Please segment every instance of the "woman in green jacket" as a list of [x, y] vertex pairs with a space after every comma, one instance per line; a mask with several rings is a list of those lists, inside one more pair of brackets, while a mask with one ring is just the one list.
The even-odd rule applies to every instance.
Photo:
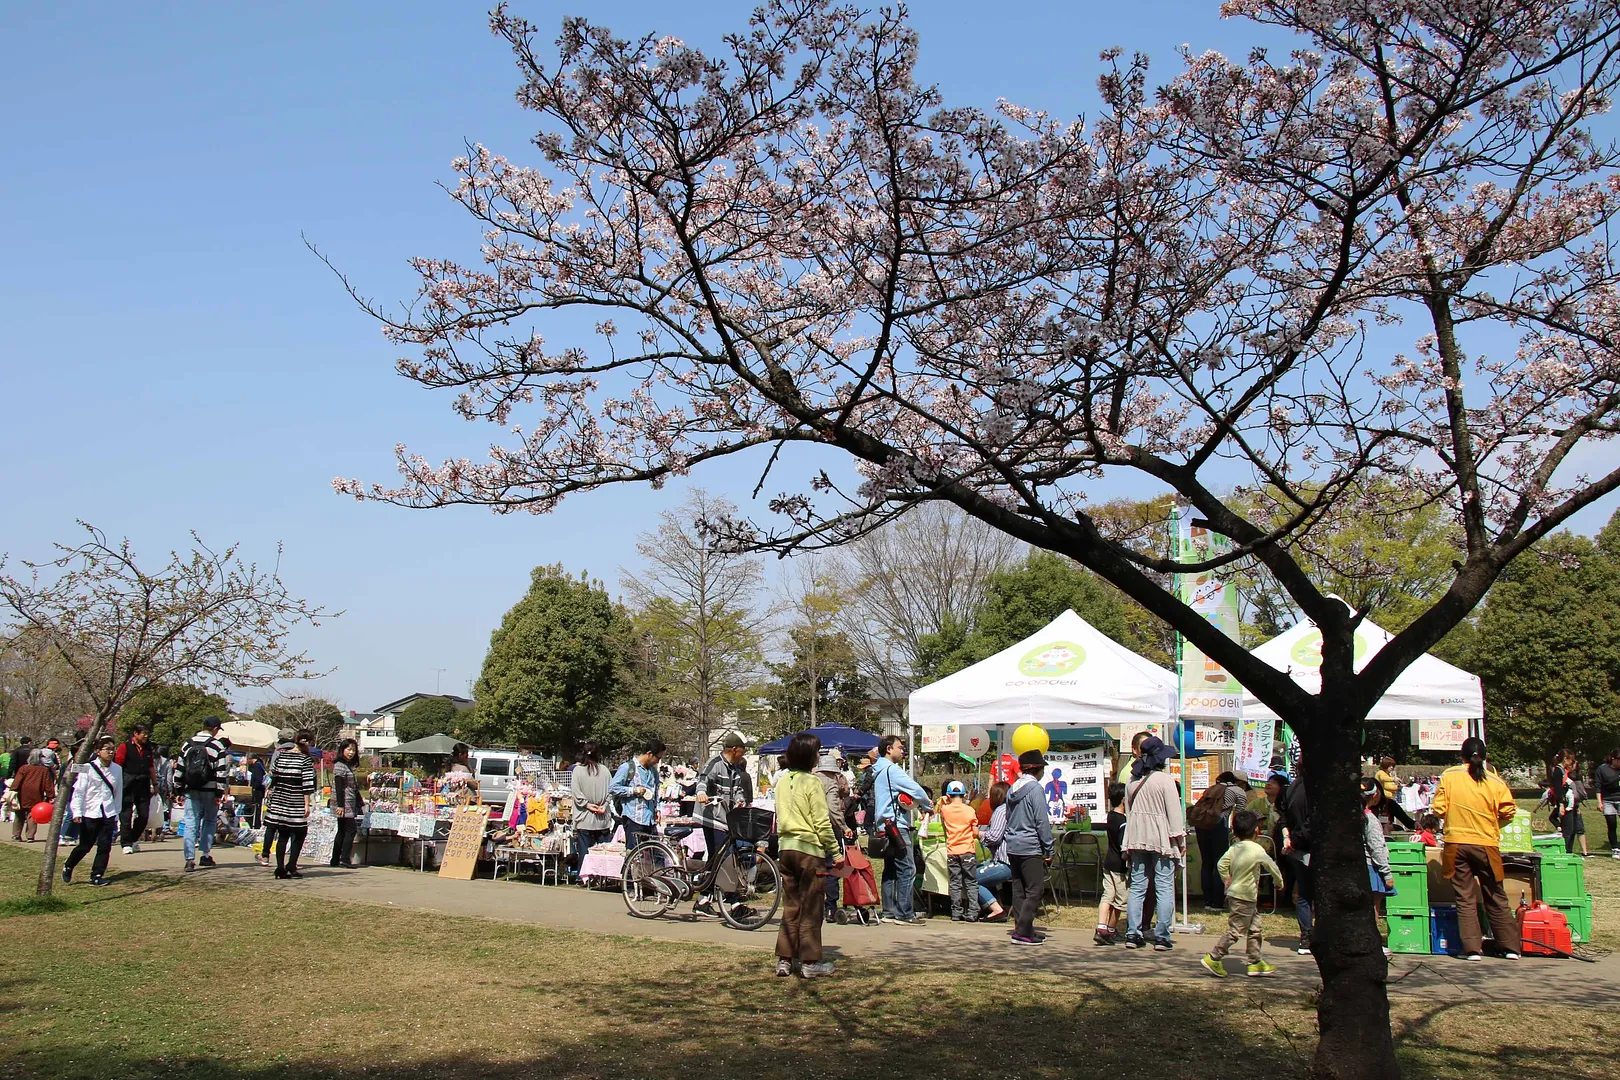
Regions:
[[822, 959], [821, 933], [824, 915], [819, 875], [824, 872], [828, 857], [834, 857], [835, 865], [844, 859], [833, 830], [824, 786], [812, 773], [821, 750], [818, 736], [802, 732], [793, 737], [786, 752], [786, 770], [779, 775], [775, 789], [779, 858], [784, 881], [784, 911], [776, 944], [777, 976], [786, 977], [796, 972], [805, 979], [830, 975], [833, 964]]

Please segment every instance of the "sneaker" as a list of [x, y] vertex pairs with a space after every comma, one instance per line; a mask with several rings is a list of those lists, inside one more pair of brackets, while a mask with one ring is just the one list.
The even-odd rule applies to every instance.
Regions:
[[790, 977], [793, 973], [793, 966], [792, 962], [786, 959], [779, 959], [776, 966], [775, 973], [776, 977]]
[[739, 902], [734, 904], [728, 905], [727, 910], [733, 918], [741, 920], [746, 920], [752, 917], [755, 913], [753, 909], [744, 904]]
[[1276, 967], [1262, 960], [1247, 965], [1246, 972], [1247, 977], [1268, 977], [1274, 975], [1276, 971]]
[[255, 857], [257, 864], [262, 867], [268, 867], [272, 865], [271, 860], [263, 855]]
[[64, 884], [70, 884], [72, 879], [72, 868], [65, 866], [63, 866], [61, 874]]
[[102, 887], [111, 885], [111, 881], [104, 877], [92, 877], [88, 884], [93, 887]]
[[832, 960], [813, 963], [801, 964], [799, 970], [799, 976], [804, 979], [824, 977], [833, 974], [834, 966]]
[[1168, 952], [1173, 950], [1173, 943], [1169, 937], [1155, 937], [1153, 944], [1154, 951], [1159, 952]]
[[1140, 949], [1144, 947], [1144, 939], [1139, 935], [1127, 934], [1124, 944], [1125, 948], [1131, 950]]
[[1097, 929], [1094, 935], [1094, 944], [1097, 946], [1113, 946], [1116, 942], [1116, 937], [1113, 932], [1101, 929]]
[[133, 845], [126, 845], [122, 847], [122, 853], [125, 855], [130, 855], [135, 853], [135, 849]]
[[1515, 961], [1520, 959], [1520, 954], [1516, 952], [1504, 952], [1502, 958], [1505, 960]]
[[1298, 943], [1296, 947], [1296, 952], [1300, 955], [1312, 955], [1310, 935], [1302, 931], [1300, 934]]
[[1384, 956], [1387, 960], [1393, 956], [1393, 951], [1388, 946], [1383, 946], [1382, 951]]
[[1023, 946], [1038, 946], [1044, 944], [1044, 939], [1035, 936], [1025, 937], [1014, 933], [1010, 938], [1011, 944]]
[[1611, 849], [1611, 858], [1615, 859], [1620, 860], [1620, 849]]
[[200, 857], [199, 861], [199, 865], [203, 867], [212, 867], [216, 866], [215, 860], [209, 855], [205, 854]]
[[693, 910], [695, 917], [713, 919], [720, 918], [721, 914], [712, 900], [706, 898], [696, 901]]
[[1218, 978], [1226, 978], [1228, 973], [1222, 960], [1215, 959], [1208, 955], [1204, 955], [1199, 962], [1201, 967], [1210, 974]]
[[196, 871], [197, 868], [195, 860], [186, 860], [184, 867], [184, 872], [190, 873]]
[[1481, 962], [1483, 958], [1481, 954], [1477, 953], [1469, 953], [1464, 956], [1463, 959], [1468, 962]]

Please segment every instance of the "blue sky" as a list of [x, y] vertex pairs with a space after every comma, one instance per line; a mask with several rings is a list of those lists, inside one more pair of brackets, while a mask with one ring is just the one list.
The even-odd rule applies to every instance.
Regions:
[[[35, 557], [84, 517], [156, 558], [194, 528], [213, 544], [237, 540], [263, 561], [284, 541], [283, 575], [296, 592], [348, 614], [300, 642], [333, 674], [310, 688], [359, 710], [415, 690], [467, 692], [499, 616], [523, 592], [531, 566], [558, 561], [617, 585], [620, 567], [634, 566], [634, 539], [681, 491], [614, 490], [573, 500], [551, 517], [499, 516], [468, 508], [419, 513], [339, 499], [328, 486], [335, 474], [390, 482], [396, 441], [433, 456], [481, 453], [487, 433], [454, 417], [446, 399], [393, 375], [394, 351], [302, 243], [307, 235], [371, 296], [390, 302], [410, 295], [409, 255], [466, 255], [477, 231], [435, 186], [467, 139], [522, 159], [534, 125], [512, 101], [516, 73], [477, 3], [95, 4], [61, 2], [0, 7], [0, 98], [9, 104], [0, 161], [0, 297], [7, 331], [0, 338], [0, 447], [9, 481], [0, 512], [0, 551]], [[989, 106], [999, 96], [1061, 114], [1090, 106], [1098, 50], [1115, 43], [1148, 51], [1168, 73], [1177, 43], [1240, 52], [1260, 36], [1253, 27], [1220, 21], [1216, 2], [982, 4], [930, 1], [913, 5], [923, 44], [923, 77], [940, 82], [952, 102]], [[754, 0], [683, 5], [596, 1], [587, 13], [625, 35], [656, 30], [705, 46], [744, 22]], [[696, 477], [706, 487], [743, 500], [755, 477], [724, 467]], [[532, 0], [513, 7], [545, 28], [586, 7]]]

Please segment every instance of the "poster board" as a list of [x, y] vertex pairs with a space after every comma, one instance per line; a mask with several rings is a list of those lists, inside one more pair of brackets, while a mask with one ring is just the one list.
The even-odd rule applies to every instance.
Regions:
[[943, 725], [921, 727], [921, 752], [928, 753], [944, 752], [957, 753], [960, 747], [958, 724], [946, 724]]
[[305, 842], [300, 859], [313, 865], [324, 865], [331, 861], [337, 829], [337, 818], [329, 814], [316, 814], [310, 818]]
[[421, 817], [416, 814], [401, 814], [398, 818], [397, 834], [402, 839], [418, 839], [422, 833]]
[[1423, 719], [1418, 722], [1419, 750], [1445, 750], [1458, 751], [1468, 736], [1468, 721], [1460, 718], [1452, 719]]
[[[1189, 776], [1189, 783], [1183, 785], [1184, 796], [1189, 804], [1196, 801], [1210, 785], [1210, 761], [1206, 759], [1189, 759], [1187, 763]], [[1181, 760], [1172, 758], [1168, 763], [1166, 771], [1179, 783], [1181, 782]]]
[[1204, 751], [1228, 753], [1235, 753], [1238, 746], [1238, 734], [1239, 722], [1235, 720], [1196, 720], [1194, 724], [1195, 748]]
[[1063, 820], [1074, 806], [1085, 806], [1093, 820], [1105, 820], [1107, 815], [1106, 791], [1110, 776], [1109, 760], [1106, 747], [1099, 746], [1076, 752], [1050, 752], [1046, 754], [1047, 768], [1042, 782], [1047, 801], [1049, 817], [1054, 821]]
[[1263, 782], [1270, 777], [1270, 764], [1274, 739], [1274, 719], [1270, 717], [1257, 717], [1249, 710], [1239, 723], [1235, 753], [1234, 770], [1254, 782]]
[[438, 872], [439, 876], [462, 880], [472, 880], [483, 842], [487, 813], [482, 807], [462, 807], [456, 811]]

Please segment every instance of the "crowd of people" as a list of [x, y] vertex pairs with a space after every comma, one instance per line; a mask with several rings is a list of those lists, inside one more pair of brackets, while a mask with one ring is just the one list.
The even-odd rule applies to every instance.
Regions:
[[[900, 736], [884, 736], [853, 770], [841, 753], [806, 732], [792, 738], [771, 782], [785, 908], [777, 943], [778, 974], [815, 978], [833, 971], [821, 948], [821, 927], [840, 914], [840, 885], [863, 829], [871, 856], [882, 861], [878, 922], [906, 927], [923, 921], [914, 906], [922, 824], [931, 817], [942, 825], [952, 921], [1011, 921], [1009, 940], [1016, 946], [1040, 946], [1046, 939], [1035, 926], [1056, 844], [1042, 782], [1048, 762], [1039, 750], [1019, 755], [1015, 777], [994, 783], [976, 804], [961, 781], [950, 780], [938, 797], [905, 770], [906, 746]], [[1260, 789], [1224, 771], [1189, 809], [1168, 767], [1174, 748], [1147, 732], [1135, 736], [1108, 793], [1095, 945], [1172, 951], [1176, 869], [1187, 862], [1189, 832], [1199, 848], [1204, 905], [1225, 912], [1229, 925], [1199, 963], [1213, 976], [1227, 976], [1226, 957], [1241, 944], [1248, 976], [1268, 976], [1258, 906], [1262, 874], [1294, 912], [1300, 954], [1310, 954], [1316, 876], [1308, 785], [1277, 768]], [[64, 784], [72, 784], [62, 842], [73, 846], [61, 869], [65, 883], [90, 856], [90, 885], [104, 885], [113, 843], [132, 854], [152, 827], [161, 829], [171, 803], [179, 811], [185, 872], [210, 867], [221, 807], [230, 805], [232, 780], [248, 786], [247, 827], [263, 830], [259, 861], [281, 879], [297, 879], [317, 794], [317, 754], [310, 731], [283, 730], [267, 760], [254, 754], [235, 762], [216, 717], [171, 754], [137, 724], [122, 742], [103, 736], [80, 767], [55, 739], [36, 749], [27, 740], [11, 754], [5, 799], [15, 841], [37, 839], [36, 805], [53, 803]], [[1468, 960], [1482, 959], [1481, 903], [1502, 956], [1517, 959], [1519, 936], [1503, 890], [1500, 832], [1518, 811], [1510, 790], [1486, 759], [1484, 742], [1470, 737], [1462, 747], [1462, 761], [1436, 780], [1430, 805], [1413, 816], [1402, 804], [1403, 785], [1388, 758], [1363, 784], [1365, 858], [1372, 893], [1386, 896], [1394, 885], [1384, 834], [1396, 825], [1443, 849], [1442, 871], [1457, 891], [1460, 936]], [[574, 836], [581, 856], [622, 828], [627, 849], [657, 833], [664, 744], [651, 738], [611, 772], [596, 745], [587, 743], [571, 773]], [[711, 853], [728, 844], [728, 815], [757, 798], [743, 738], [731, 733], [687, 786], [695, 816]], [[1599, 799], [1616, 858], [1616, 819], [1620, 814], [1620, 750], [1613, 751], [1586, 781], [1574, 755], [1564, 750], [1549, 769], [1544, 796], [1570, 850], [1586, 841], [1580, 811], [1587, 799]], [[336, 750], [329, 807], [338, 820], [328, 866], [351, 868], [353, 843], [364, 812], [357, 743], [348, 738]], [[719, 917], [723, 905], [738, 903], [736, 877], [719, 874], [712, 893], [694, 900], [698, 917]], [[467, 747], [459, 743], [447, 769], [470, 773]], [[997, 893], [1010, 884], [1010, 903]]]
[[[55, 738], [36, 748], [27, 737], [12, 751], [4, 771], [4, 804], [14, 841], [37, 842], [42, 805], [52, 807], [64, 786], [71, 786], [58, 844], [73, 848], [62, 864], [62, 880], [69, 884], [82, 860], [94, 851], [88, 885], [103, 886], [113, 845], [121, 842], [123, 854], [135, 854], [144, 840], [163, 838], [172, 810], [178, 818], [185, 872], [216, 866], [212, 853], [224, 812], [232, 817], [226, 829], [232, 838], [264, 830], [259, 865], [271, 866], [273, 852], [277, 878], [300, 878], [299, 859], [315, 804], [317, 771], [312, 732], [283, 730], [267, 761], [256, 754], [233, 760], [231, 742], [220, 736], [221, 720], [208, 716], [197, 733], [170, 754], [168, 747], [152, 745], [148, 727], [136, 723], [122, 742], [102, 735], [84, 765], [74, 765], [77, 748], [66, 752]], [[335, 754], [331, 808], [338, 820], [330, 866], [353, 869], [352, 845], [365, 809], [356, 770], [359, 763], [358, 743], [348, 738]], [[240, 804], [230, 792], [233, 781], [250, 789], [247, 801]]]

